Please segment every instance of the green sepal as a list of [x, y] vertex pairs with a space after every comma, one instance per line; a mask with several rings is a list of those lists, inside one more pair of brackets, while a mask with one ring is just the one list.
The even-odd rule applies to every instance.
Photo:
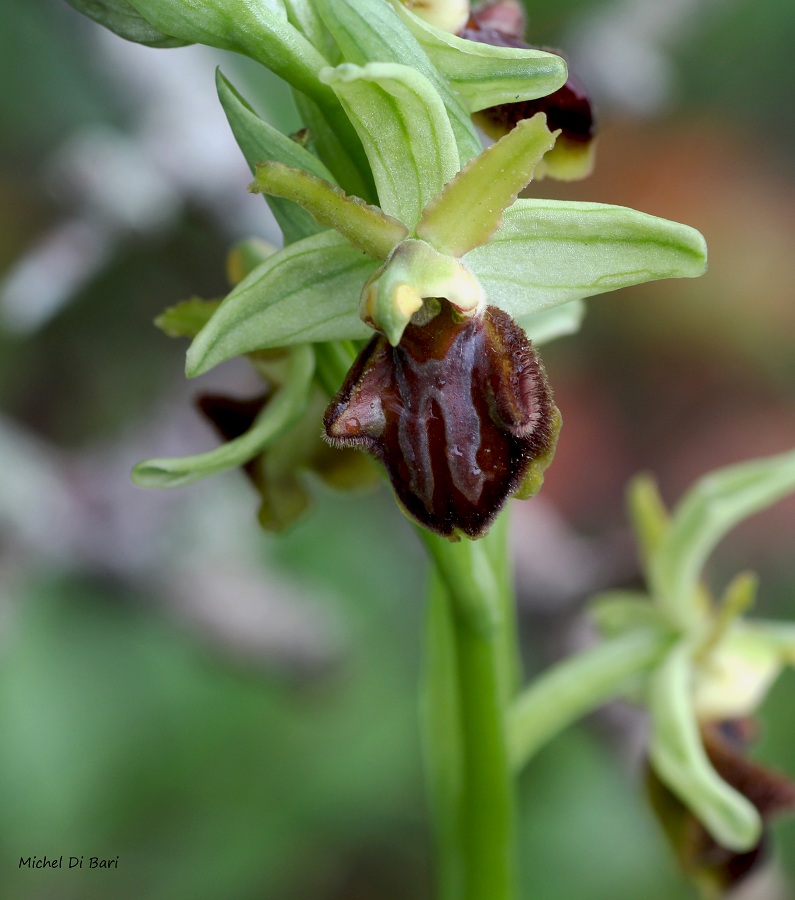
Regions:
[[364, 339], [372, 333], [358, 317], [358, 301], [362, 285], [378, 265], [335, 232], [327, 231], [295, 243], [273, 255], [241, 282], [226, 298], [210, 321], [195, 339], [187, 353], [186, 372], [189, 377], [196, 376], [233, 357], [260, 349], [280, 347], [298, 343], [344, 339]]
[[388, 215], [379, 208], [367, 204], [359, 198], [349, 196], [328, 181], [297, 168], [273, 161], [256, 164], [255, 179], [249, 189], [253, 192], [260, 192], [285, 199], [299, 205], [323, 228], [332, 228], [344, 237], [353, 245], [375, 259], [385, 260], [397, 244], [407, 236], [407, 229], [400, 221]]
[[650, 761], [660, 779], [688, 806], [718, 843], [727, 848], [738, 851], [746, 851], [756, 845], [761, 837], [762, 823], [759, 813], [750, 801], [724, 781], [714, 769], [704, 749], [691, 699], [691, 668], [689, 647], [683, 642], [670, 652], [649, 680], [648, 701], [651, 725], [649, 748]]
[[[253, 174], [258, 163], [274, 160], [293, 167], [303, 169], [320, 178], [333, 181], [333, 177], [326, 167], [312, 153], [259, 118], [251, 107], [219, 69], [216, 72], [216, 84], [219, 98], [236, 141]], [[309, 214], [292, 203], [277, 198], [265, 197], [284, 235], [284, 243], [289, 244], [323, 230]]]
[[540, 98], [549, 95], [564, 85], [568, 76], [566, 63], [560, 56], [540, 50], [527, 48], [500, 47], [464, 39], [432, 25], [413, 13], [399, 0], [391, 0], [393, 6], [435, 65], [447, 78], [452, 88], [463, 100], [471, 113], [490, 107]]
[[222, 300], [206, 300], [196, 296], [166, 308], [154, 321], [155, 326], [170, 337], [183, 337], [194, 338], [207, 323], [221, 304]]
[[388, 3], [383, 0], [316, 0], [316, 6], [328, 29], [341, 49], [346, 61], [362, 66], [369, 62], [397, 63], [416, 70], [429, 81], [444, 103], [456, 141], [462, 164], [481, 151], [481, 144], [469, 114], [443, 77], [431, 62], [418, 42]]
[[580, 299], [538, 314], [521, 317], [515, 321], [524, 330], [528, 337], [536, 347], [540, 346], [558, 338], [578, 332], [586, 312], [586, 306]]
[[504, 213], [530, 181], [535, 167], [554, 144], [555, 136], [547, 127], [545, 114], [541, 113], [528, 120], [522, 120], [505, 136], [473, 159], [446, 184], [441, 192], [436, 194], [425, 207], [416, 230], [418, 237], [426, 240], [440, 252], [458, 257], [487, 243], [498, 229]]
[[393, 63], [369, 63], [362, 67], [348, 63], [321, 72], [320, 78], [334, 90], [358, 133], [368, 157], [378, 193], [380, 206], [387, 214], [396, 217], [410, 228], [415, 226], [425, 205], [459, 169], [459, 158], [454, 136], [444, 105], [431, 84], [422, 74], [406, 66]]
[[288, 19], [282, 0], [259, 0], [255, 3], [245, 0], [129, 0], [137, 11], [157, 28], [184, 41], [199, 43], [248, 55], [270, 69], [290, 84], [319, 100], [328, 100], [327, 92], [317, 79], [317, 74], [328, 62]]
[[472, 250], [463, 260], [483, 284], [488, 303], [499, 306], [516, 319], [610, 290], [666, 277], [697, 277], [706, 268], [706, 247], [702, 236], [690, 227], [622, 207], [600, 204], [563, 201], [520, 199], [504, 212], [502, 224], [489, 244]]
[[291, 351], [284, 383], [269, 400], [250, 428], [245, 434], [210, 451], [188, 457], [149, 459], [137, 464], [132, 471], [132, 482], [141, 487], [170, 488], [179, 487], [242, 465], [250, 460], [297, 422], [308, 405], [314, 370], [314, 356], [311, 346], [301, 345]]
[[117, 35], [129, 41], [156, 48], [174, 48], [189, 45], [192, 41], [179, 39], [161, 31], [144, 18], [128, 0], [66, 0], [69, 4], [86, 16], [102, 25]]
[[685, 625], [693, 621], [694, 609], [693, 598], [706, 560], [722, 537], [740, 521], [770, 506], [795, 490], [795, 451], [784, 454], [743, 463], [718, 470], [699, 480], [674, 509], [670, 524], [650, 571], [652, 584], [661, 604], [665, 606], [673, 618]]

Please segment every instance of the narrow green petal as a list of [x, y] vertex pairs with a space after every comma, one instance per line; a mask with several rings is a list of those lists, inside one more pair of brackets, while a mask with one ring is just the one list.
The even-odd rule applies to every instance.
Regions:
[[467, 110], [448, 85], [446, 80], [430, 61], [418, 42], [388, 3], [383, 0], [316, 0], [315, 4], [328, 29], [341, 49], [346, 62], [363, 65], [369, 62], [396, 63], [413, 68], [428, 80], [441, 98], [447, 111], [462, 164], [481, 151], [481, 144]]
[[536, 348], [558, 338], [578, 332], [586, 311], [586, 305], [581, 301], [577, 300], [544, 312], [519, 318], [516, 322], [526, 333]]
[[220, 300], [206, 300], [196, 296], [166, 308], [153, 322], [162, 332], [171, 337], [185, 337], [194, 338], [207, 323], [220, 306]]
[[440, 252], [458, 257], [488, 242], [500, 225], [504, 213], [530, 181], [535, 168], [547, 151], [554, 145], [555, 137], [547, 127], [545, 114], [537, 114], [532, 119], [520, 121], [514, 129], [467, 164], [425, 207], [417, 228], [417, 235], [430, 243]]
[[171, 48], [184, 46], [192, 42], [170, 36], [157, 29], [132, 6], [128, 0], [66, 0], [77, 10], [126, 40], [157, 48]]
[[303, 345], [292, 349], [284, 384], [269, 401], [247, 432], [234, 440], [225, 443], [211, 451], [186, 457], [150, 459], [137, 464], [132, 471], [132, 481], [140, 487], [173, 488], [182, 486], [244, 464], [258, 454], [296, 422], [307, 408], [314, 369], [314, 357], [311, 347]]
[[[216, 75], [216, 82], [219, 98], [236, 141], [253, 173], [257, 163], [273, 160], [307, 171], [318, 177], [333, 181], [333, 176], [313, 154], [259, 118], [240, 94], [218, 69]], [[289, 244], [323, 230], [309, 214], [292, 203], [275, 197], [265, 197], [284, 235], [284, 243]]]
[[323, 99], [328, 94], [317, 79], [317, 73], [328, 63], [318, 50], [290, 23], [282, 0], [257, 0], [256, 4], [248, 0], [129, 0], [134, 8], [149, 22], [164, 33], [185, 41], [199, 43], [248, 55], [266, 66], [289, 83], [313, 97]]
[[718, 843], [727, 848], [742, 852], [751, 849], [760, 839], [762, 824], [759, 814], [751, 802], [720, 778], [707, 757], [700, 735], [691, 700], [691, 674], [688, 648], [681, 643], [666, 659], [650, 679], [648, 703], [651, 720], [651, 729], [649, 750], [651, 763], [660, 778], [698, 818]]
[[265, 162], [257, 165], [255, 179], [250, 188], [253, 192], [262, 192], [289, 200], [301, 206], [322, 226], [332, 228], [343, 236], [354, 246], [376, 259], [384, 260], [394, 248], [408, 233], [404, 225], [378, 208], [367, 204], [359, 198], [349, 196], [326, 180], [278, 162]]
[[393, 6], [435, 65], [449, 80], [451, 86], [464, 101], [471, 113], [493, 106], [535, 99], [549, 95], [564, 85], [567, 79], [567, 65], [560, 56], [540, 50], [525, 48], [499, 47], [463, 39], [430, 24], [409, 11], [400, 0], [391, 0]]
[[678, 622], [687, 623], [693, 620], [693, 599], [705, 562], [717, 544], [728, 531], [744, 519], [770, 506], [795, 491], [795, 451], [724, 468], [700, 479], [678, 504], [672, 514], [671, 524], [655, 558], [652, 569], [653, 583], [661, 602]]
[[706, 248], [702, 236], [690, 227], [625, 208], [601, 204], [521, 199], [505, 212], [503, 222], [491, 242], [468, 253], [463, 260], [481, 281], [487, 294], [487, 302], [498, 305], [516, 319], [572, 301], [630, 285], [667, 277], [696, 277], [704, 272], [706, 265]]
[[424, 206], [458, 170], [459, 158], [453, 133], [443, 102], [426, 77], [407, 66], [391, 63], [370, 63], [362, 67], [346, 64], [321, 72], [321, 78], [335, 91], [359, 135], [368, 157], [383, 210], [413, 228]]
[[196, 376], [233, 357], [256, 350], [314, 341], [367, 338], [372, 332], [358, 318], [358, 301], [362, 286], [378, 265], [333, 231], [327, 231], [296, 243], [275, 254], [255, 270], [230, 293], [190, 347], [187, 357], [186, 371], [189, 377]]

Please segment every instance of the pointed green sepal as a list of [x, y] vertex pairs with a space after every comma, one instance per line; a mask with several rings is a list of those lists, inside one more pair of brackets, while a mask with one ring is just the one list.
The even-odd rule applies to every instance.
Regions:
[[132, 471], [132, 480], [137, 486], [152, 488], [172, 488], [179, 487], [245, 464], [291, 427], [307, 409], [314, 370], [314, 356], [310, 346], [298, 346], [291, 351], [284, 383], [269, 400], [248, 431], [239, 437], [205, 453], [179, 458], [150, 459], [137, 464]]
[[363, 321], [385, 334], [393, 346], [398, 344], [406, 326], [414, 314], [420, 311], [426, 298], [445, 298], [464, 316], [473, 316], [483, 309], [483, 294], [479, 284], [459, 261], [451, 257], [440, 254], [427, 244], [417, 240], [406, 240], [396, 250], [384, 267], [375, 274], [365, 286], [361, 296], [360, 315]]
[[468, 163], [423, 210], [417, 229], [417, 235], [443, 253], [459, 257], [489, 241], [501, 223], [504, 211], [513, 203], [532, 178], [533, 171], [543, 156], [554, 144], [555, 137], [547, 127], [545, 114], [538, 114], [531, 119], [522, 121], [508, 134]]
[[406, 8], [400, 0], [391, 0], [393, 6], [435, 65], [448, 79], [451, 86], [464, 101], [471, 113], [491, 107], [535, 99], [549, 95], [564, 85], [568, 76], [566, 63], [559, 55], [535, 49], [497, 46], [464, 39], [455, 35], [459, 28], [451, 29], [426, 21]]
[[742, 520], [770, 506], [795, 491], [795, 451], [723, 468], [699, 480], [674, 509], [669, 529], [651, 567], [652, 582], [656, 593], [674, 619], [684, 625], [693, 622], [693, 597], [707, 559], [717, 544], [727, 532]]
[[427, 79], [441, 99], [446, 109], [458, 148], [461, 162], [465, 162], [480, 152], [481, 144], [471, 120], [469, 112], [451, 89], [446, 80], [431, 62], [419, 43], [389, 4], [383, 0], [315, 0], [315, 4], [329, 31], [340, 48], [346, 61], [362, 66], [368, 63], [395, 63], [409, 67]]
[[756, 845], [760, 839], [762, 826], [760, 815], [752, 803], [722, 779], [711, 764], [703, 745], [691, 700], [691, 672], [688, 646], [683, 643], [669, 653], [650, 679], [648, 699], [651, 723], [649, 751], [651, 763], [660, 779], [687, 805], [719, 844], [732, 850], [745, 851]]
[[359, 198], [346, 195], [343, 191], [326, 180], [299, 169], [273, 161], [256, 164], [255, 179], [249, 189], [253, 192], [260, 192], [292, 201], [308, 212], [321, 226], [332, 228], [346, 238], [352, 245], [378, 260], [385, 260], [397, 244], [407, 236], [407, 229], [401, 222], [384, 213], [380, 208], [369, 205]]
[[[253, 174], [258, 163], [269, 161], [277, 161], [293, 167], [305, 170], [315, 176], [333, 181], [332, 175], [319, 159], [299, 144], [260, 119], [247, 102], [218, 68], [216, 72], [216, 84], [219, 98], [236, 141]], [[289, 244], [323, 230], [308, 213], [291, 203], [276, 197], [265, 197], [284, 235], [284, 243]]]
[[359, 135], [368, 157], [383, 210], [413, 228], [424, 206], [458, 170], [459, 157], [452, 129], [443, 103], [431, 84], [422, 74], [406, 66], [392, 63], [371, 63], [362, 67], [349, 64], [323, 70], [320, 78], [335, 91]]
[[233, 357], [260, 349], [279, 347], [299, 343], [343, 339], [363, 339], [371, 334], [358, 315], [358, 301], [362, 285], [376, 268], [376, 263], [333, 231], [327, 231], [293, 244], [273, 255], [241, 282], [226, 298], [210, 321], [195, 339], [187, 354], [186, 371], [189, 377], [196, 376]]
[[505, 212], [502, 224], [489, 244], [473, 250], [463, 259], [483, 285], [489, 303], [499, 306], [516, 319], [610, 290], [667, 277], [697, 277], [706, 269], [706, 248], [703, 236], [690, 227], [621, 207], [599, 204], [562, 201], [520, 199]]

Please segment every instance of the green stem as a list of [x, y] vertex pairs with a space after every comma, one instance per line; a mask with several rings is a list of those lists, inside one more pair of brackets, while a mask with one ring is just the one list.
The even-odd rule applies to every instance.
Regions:
[[675, 638], [660, 631], [636, 631], [606, 640], [594, 647], [562, 661], [534, 681], [517, 699], [510, 713], [509, 724], [509, 747], [513, 771], [518, 773], [538, 750], [567, 726], [605, 702], [623, 693], [637, 676], [653, 667], [671, 646]]
[[497, 518], [483, 541], [487, 551], [497, 583], [502, 612], [500, 626], [502, 648], [500, 652], [500, 659], [505, 703], [509, 703], [514, 697], [522, 682], [522, 664], [519, 650], [518, 621], [510, 551], [509, 509], [505, 509]]
[[448, 873], [444, 896], [450, 897], [450, 881], [462, 869], [463, 886], [459, 895], [464, 900], [514, 900], [516, 895], [515, 798], [508, 758], [505, 728], [502, 622], [505, 606], [484, 544], [465, 541], [453, 543], [420, 530], [421, 536], [434, 562], [449, 603], [450, 634], [455, 664], [455, 683], [458, 689], [458, 724], [460, 740], [460, 788], [457, 800], [458, 823], [456, 846], [445, 849], [450, 858], [441, 861], [440, 869]]

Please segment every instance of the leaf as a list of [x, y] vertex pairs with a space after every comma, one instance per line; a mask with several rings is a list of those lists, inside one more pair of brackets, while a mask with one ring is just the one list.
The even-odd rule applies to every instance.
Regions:
[[661, 601], [679, 621], [689, 622], [693, 615], [693, 599], [704, 564], [717, 544], [727, 532], [742, 520], [774, 504], [795, 490], [795, 452], [791, 452], [723, 468], [700, 479], [678, 504], [672, 514], [671, 523], [652, 566], [653, 585]]
[[165, 309], [155, 320], [154, 324], [169, 337], [195, 337], [220, 306], [221, 300], [206, 300], [195, 296]]
[[[236, 141], [253, 173], [257, 163], [273, 160], [307, 171], [320, 178], [333, 181], [333, 177], [320, 160], [300, 145], [259, 118], [233, 85], [218, 69], [216, 73], [216, 84], [219, 98]], [[285, 245], [323, 230], [310, 215], [293, 203], [277, 198], [265, 197], [283, 233]]]
[[564, 85], [567, 79], [567, 65], [560, 56], [536, 49], [494, 46], [464, 39], [434, 26], [415, 15], [399, 0], [391, 0], [393, 6], [435, 65], [447, 78], [454, 91], [462, 98], [471, 113], [490, 107], [540, 98], [551, 94]]
[[724, 781], [714, 769], [703, 746], [691, 700], [691, 673], [688, 647], [683, 642], [669, 654], [650, 679], [648, 700], [651, 722], [651, 729], [649, 749], [651, 762], [658, 776], [697, 817], [718, 843], [732, 850], [745, 851], [756, 845], [761, 835], [762, 823], [759, 814], [750, 801]]
[[129, 0], [135, 9], [147, 20], [165, 33], [187, 41], [242, 53], [251, 57], [266, 66], [286, 81], [316, 99], [328, 101], [327, 90], [317, 81], [317, 73], [329, 63], [289, 21], [282, 0], [259, 0], [255, 3], [245, 0]]
[[575, 300], [634, 284], [666, 277], [694, 277], [702, 274], [706, 266], [706, 248], [702, 236], [692, 228], [622, 207], [590, 203], [520, 199], [504, 213], [503, 222], [490, 242], [467, 253], [463, 261], [482, 282], [489, 303], [498, 305], [516, 319]]
[[80, 12], [126, 40], [155, 48], [171, 48], [184, 46], [192, 42], [170, 36], [156, 28], [134, 8], [128, 0], [67, 0], [68, 3]]
[[543, 156], [554, 144], [555, 137], [546, 126], [546, 115], [538, 114], [531, 119], [521, 121], [506, 135], [473, 159], [446, 184], [441, 192], [436, 194], [424, 208], [417, 229], [417, 235], [430, 243], [440, 252], [459, 257], [488, 242], [500, 224], [504, 213], [530, 181], [535, 168]]
[[205, 453], [185, 457], [150, 459], [137, 464], [132, 471], [132, 481], [140, 487], [169, 488], [180, 487], [223, 471], [243, 465], [263, 450], [296, 422], [307, 408], [314, 367], [314, 356], [310, 346], [299, 346], [291, 351], [284, 384], [267, 403], [248, 431], [240, 437]]
[[462, 164], [481, 151], [481, 144], [468, 112], [452, 91], [443, 77], [430, 61], [418, 42], [388, 3], [383, 0], [316, 0], [315, 4], [328, 29], [341, 49], [346, 61], [362, 66], [369, 62], [397, 63], [415, 70], [429, 81], [444, 103], [455, 138]]
[[188, 351], [186, 371], [189, 377], [196, 376], [233, 357], [256, 350], [307, 342], [366, 338], [372, 333], [360, 320], [358, 314], [359, 295], [365, 282], [377, 267], [376, 263], [333, 231], [327, 231], [295, 243], [273, 255], [241, 282], [226, 298], [208, 324], [199, 334]]
[[581, 300], [577, 300], [538, 314], [522, 317], [517, 320], [517, 324], [522, 328], [535, 346], [540, 346], [558, 338], [578, 332], [586, 311], [585, 305]]
[[441, 99], [425, 76], [406, 66], [389, 63], [370, 63], [362, 67], [346, 64], [321, 72], [321, 78], [335, 91], [363, 143], [376, 184], [381, 208], [413, 230], [424, 206], [458, 170], [459, 158], [451, 126]]
[[644, 571], [648, 571], [650, 564], [662, 542], [669, 524], [669, 514], [662, 500], [656, 481], [651, 475], [642, 474], [633, 478], [628, 486], [627, 493], [628, 511]]
[[384, 213], [380, 208], [368, 205], [361, 199], [349, 196], [328, 181], [301, 170], [275, 161], [257, 164], [255, 180], [249, 189], [255, 192], [262, 192], [289, 200], [303, 208], [320, 226], [333, 228], [353, 245], [375, 259], [384, 260], [401, 240], [407, 236], [407, 229], [401, 222]]

